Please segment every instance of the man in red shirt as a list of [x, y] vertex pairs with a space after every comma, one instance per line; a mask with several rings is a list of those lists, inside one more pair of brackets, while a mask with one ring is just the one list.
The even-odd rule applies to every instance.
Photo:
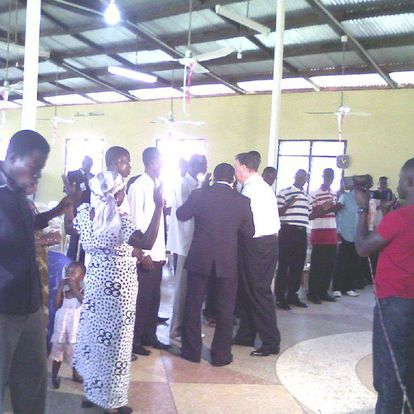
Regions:
[[[367, 192], [360, 191], [356, 192], [355, 198], [358, 205], [358, 212], [359, 216], [355, 243], [358, 254], [362, 256], [368, 256], [377, 251], [380, 252], [375, 280], [377, 303], [374, 310], [373, 335], [373, 364], [374, 386], [378, 394], [376, 409], [376, 414], [400, 414], [404, 405], [405, 412], [410, 412], [408, 403], [414, 408], [414, 230], [414, 157], [405, 163], [400, 171], [398, 191], [400, 197], [406, 201], [405, 206], [387, 214], [374, 232], [368, 234], [367, 216], [369, 199]], [[392, 351], [395, 363], [391, 355]]]

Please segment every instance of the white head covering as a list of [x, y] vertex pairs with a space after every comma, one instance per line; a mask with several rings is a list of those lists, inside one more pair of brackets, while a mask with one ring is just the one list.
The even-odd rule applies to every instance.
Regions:
[[97, 234], [101, 234], [108, 231], [118, 233], [121, 227], [121, 221], [117, 209], [117, 202], [114, 195], [125, 187], [125, 183], [121, 175], [111, 171], [106, 171], [98, 174], [90, 180], [89, 184], [93, 198], [93, 207], [95, 208], [94, 227]]

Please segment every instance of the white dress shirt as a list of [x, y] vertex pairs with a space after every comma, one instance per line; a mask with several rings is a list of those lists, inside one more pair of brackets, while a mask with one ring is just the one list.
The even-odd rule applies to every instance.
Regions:
[[182, 256], [187, 256], [192, 240], [194, 229], [194, 219], [183, 221], [178, 220], [176, 216], [176, 211], [188, 198], [192, 191], [199, 187], [199, 183], [188, 172], [180, 181], [173, 191], [171, 209], [171, 217], [168, 234], [167, 243], [167, 250]]
[[[135, 225], [137, 229], [144, 233], [147, 230], [152, 218], [155, 209], [154, 194], [154, 190], [158, 184], [158, 181], [154, 182], [148, 174], [144, 172], [129, 188], [128, 197], [130, 211]], [[144, 254], [151, 256], [152, 260], [157, 262], [166, 260], [164, 227], [164, 218], [162, 213], [157, 237], [151, 250], [143, 250]]]
[[280, 223], [278, 211], [278, 207], [276, 197], [271, 187], [256, 173], [248, 178], [244, 183], [241, 193], [250, 199], [255, 228], [255, 233], [254, 238], [270, 235], [277, 234], [280, 229]]

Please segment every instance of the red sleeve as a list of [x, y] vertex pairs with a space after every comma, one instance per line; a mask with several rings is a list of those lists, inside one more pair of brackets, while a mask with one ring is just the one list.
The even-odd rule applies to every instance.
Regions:
[[377, 233], [386, 240], [389, 241], [393, 240], [404, 228], [404, 223], [401, 216], [400, 212], [397, 210], [389, 213], [383, 218], [377, 228]]

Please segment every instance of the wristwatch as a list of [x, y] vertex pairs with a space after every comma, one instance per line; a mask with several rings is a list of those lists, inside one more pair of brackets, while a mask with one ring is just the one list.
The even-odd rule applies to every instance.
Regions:
[[368, 208], [364, 207], [359, 207], [357, 210], [357, 214], [361, 214], [359, 215], [366, 213], [368, 213]]

